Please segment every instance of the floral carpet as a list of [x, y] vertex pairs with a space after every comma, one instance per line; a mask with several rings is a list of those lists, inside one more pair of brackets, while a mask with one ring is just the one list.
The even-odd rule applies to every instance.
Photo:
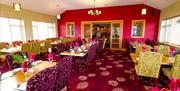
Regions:
[[[137, 84], [136, 73], [135, 74], [134, 64], [131, 59], [128, 55], [121, 51], [111, 51], [105, 50], [107, 51], [104, 51], [101, 57], [97, 62], [97, 59], [94, 65], [89, 66], [88, 71], [81, 72], [73, 71], [69, 81], [69, 90], [72, 91], [137, 91], [148, 91], [149, 88], [139, 83], [140, 84]], [[138, 89], [135, 88], [139, 87], [138, 88]]]

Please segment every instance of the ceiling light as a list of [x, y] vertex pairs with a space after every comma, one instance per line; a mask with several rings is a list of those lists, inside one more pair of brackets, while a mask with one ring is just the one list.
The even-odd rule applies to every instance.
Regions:
[[[92, 9], [88, 11], [88, 14], [93, 16], [98, 15], [100, 15], [102, 12], [101, 11], [97, 9], [95, 10]], [[95, 0], [94, 1], [94, 9], [95, 7]]]
[[13, 7], [15, 11], [20, 11], [21, 9], [21, 4], [19, 3], [13, 3]]

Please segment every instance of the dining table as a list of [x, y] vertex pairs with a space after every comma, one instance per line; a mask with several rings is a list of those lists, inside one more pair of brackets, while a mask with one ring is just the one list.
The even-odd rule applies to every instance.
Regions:
[[63, 51], [65, 52], [61, 52], [60, 55], [69, 56], [73, 56], [84, 57], [88, 52], [87, 51], [79, 52], [75, 52], [67, 51]]
[[27, 82], [30, 78], [34, 76], [41, 71], [49, 67], [55, 66], [58, 63], [54, 62], [42, 61], [37, 61], [36, 63], [35, 61], [33, 65], [35, 66], [30, 67], [26, 73], [22, 72], [21, 69], [22, 68], [18, 68], [8, 72], [1, 74], [0, 79], [0, 91], [22, 91], [22, 89], [25, 90], [26, 88]]
[[16, 47], [4, 48], [0, 50], [0, 54], [9, 54], [17, 52], [20, 52], [21, 50], [21, 46], [18, 46]]
[[[161, 65], [172, 65], [174, 63], [175, 59], [175, 57], [170, 57], [163, 55]], [[139, 56], [135, 53], [130, 53], [130, 55], [134, 63], [136, 63]]]

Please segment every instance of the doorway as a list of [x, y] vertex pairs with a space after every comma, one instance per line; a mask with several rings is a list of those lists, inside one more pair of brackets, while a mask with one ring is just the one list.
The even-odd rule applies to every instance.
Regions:
[[123, 20], [112, 20], [110, 21], [85, 21], [81, 22], [81, 37], [86, 39], [93, 38], [103, 39], [103, 38], [107, 39], [106, 43], [105, 44], [105, 48], [109, 48], [114, 50], [118, 50], [122, 48], [122, 43], [123, 27]]
[[109, 22], [93, 22], [92, 25], [92, 38], [102, 39], [102, 40], [106, 39], [105, 48], [110, 48], [110, 41], [111, 27], [111, 23]]

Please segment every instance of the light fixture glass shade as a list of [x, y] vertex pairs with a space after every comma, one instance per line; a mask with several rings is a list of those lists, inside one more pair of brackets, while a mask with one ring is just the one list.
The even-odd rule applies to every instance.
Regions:
[[20, 11], [21, 9], [21, 4], [19, 3], [13, 3], [13, 7], [15, 11]]
[[143, 8], [141, 12], [142, 15], [145, 15], [147, 10], [146, 8]]
[[61, 16], [59, 14], [55, 17], [57, 17], [57, 19], [61, 19]]
[[89, 9], [88, 14], [93, 16], [98, 15], [100, 15], [102, 12], [99, 10], [90, 10]]

